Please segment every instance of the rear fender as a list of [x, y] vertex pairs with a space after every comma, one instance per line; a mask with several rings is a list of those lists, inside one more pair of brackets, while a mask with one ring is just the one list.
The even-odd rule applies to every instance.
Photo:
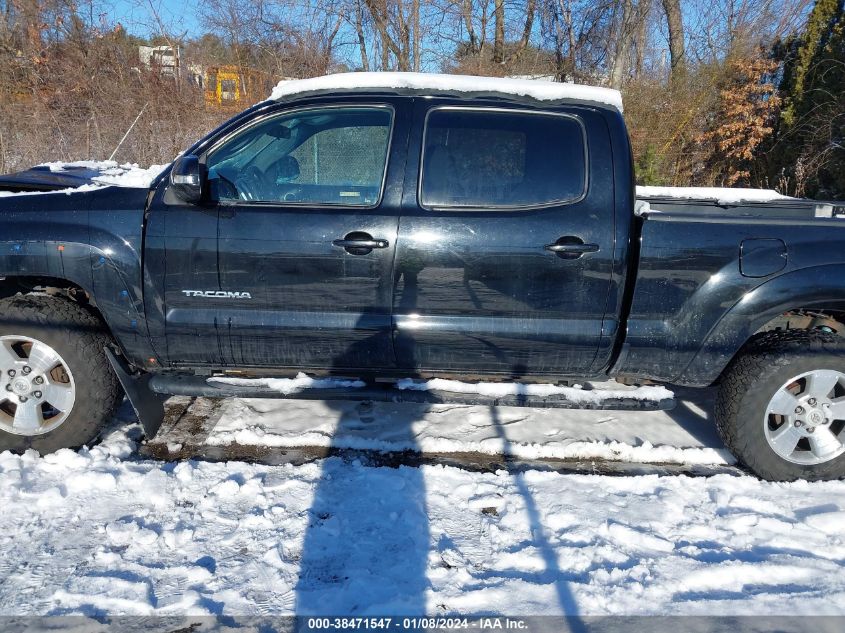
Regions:
[[705, 386], [713, 383], [745, 343], [766, 324], [783, 313], [800, 308], [841, 308], [845, 303], [845, 265], [837, 264], [804, 268], [777, 277], [760, 285], [746, 293], [719, 321], [710, 331], [698, 352], [677, 380], [679, 384], [694, 386]]

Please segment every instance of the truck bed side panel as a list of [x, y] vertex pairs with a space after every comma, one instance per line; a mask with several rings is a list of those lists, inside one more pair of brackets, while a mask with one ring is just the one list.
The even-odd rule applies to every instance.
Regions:
[[[790, 309], [832, 306], [845, 300], [845, 275], [830, 275], [829, 270], [845, 266], [845, 250], [842, 246], [845, 224], [842, 220], [797, 219], [757, 217], [732, 217], [728, 209], [721, 215], [687, 215], [655, 214], [643, 222], [640, 259], [625, 345], [612, 373], [698, 386], [712, 383], [747, 339], [769, 320]], [[781, 240], [785, 265], [777, 263], [777, 251], [770, 248]], [[741, 248], [746, 252], [746, 267], [741, 271]], [[753, 265], [748, 265], [750, 253], [754, 253]]]

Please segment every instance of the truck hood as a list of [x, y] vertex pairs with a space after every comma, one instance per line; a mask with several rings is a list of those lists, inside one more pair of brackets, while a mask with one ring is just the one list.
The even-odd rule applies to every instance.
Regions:
[[86, 184], [94, 184], [94, 178], [102, 174], [99, 170], [82, 167], [76, 167], [60, 172], [51, 171], [48, 166], [37, 166], [27, 170], [5, 175], [0, 175], [0, 190], [15, 192], [52, 191], [71, 188], [77, 188]]
[[23, 171], [0, 176], [0, 191], [16, 193], [59, 191], [84, 187], [102, 187], [112, 185], [127, 187], [148, 189], [166, 166], [156, 165], [144, 169], [134, 164], [119, 165], [113, 161], [81, 161], [73, 163], [50, 163], [39, 165]]

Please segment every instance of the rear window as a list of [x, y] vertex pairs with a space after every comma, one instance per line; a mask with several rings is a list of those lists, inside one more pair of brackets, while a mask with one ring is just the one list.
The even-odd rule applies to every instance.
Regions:
[[421, 203], [426, 207], [485, 208], [505, 208], [546, 206], [579, 200], [586, 192], [586, 151], [583, 128], [578, 118], [567, 115], [458, 108], [432, 109], [427, 118], [422, 168]]

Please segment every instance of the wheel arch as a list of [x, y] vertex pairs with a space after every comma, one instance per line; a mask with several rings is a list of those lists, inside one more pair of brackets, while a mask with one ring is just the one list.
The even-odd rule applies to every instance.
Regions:
[[41, 275], [17, 275], [0, 277], [0, 300], [19, 294], [43, 293], [48, 295], [65, 297], [73, 300], [95, 316], [107, 327], [106, 320], [91, 292], [78, 283], [64, 278]]
[[838, 264], [804, 268], [781, 275], [764, 283], [748, 292], [722, 316], [704, 340], [699, 350], [677, 380], [679, 384], [694, 386], [705, 386], [718, 382], [724, 371], [758, 333], [764, 332], [790, 313], [794, 314], [811, 312], [845, 317], [845, 264]]
[[[3, 335], [9, 339], [3, 355], [4, 398], [2, 410], [5, 424], [0, 425], [0, 450], [20, 451], [32, 448], [42, 453], [89, 444], [97, 438], [105, 422], [111, 419], [122, 398], [122, 391], [107, 358], [112, 339], [91, 311], [75, 301], [46, 292], [14, 293], [3, 299], [2, 315], [12, 327], [4, 328]], [[3, 291], [11, 292], [7, 283]]]
[[[0, 274], [0, 299], [17, 295], [42, 294], [68, 299], [79, 305], [98, 320], [122, 353], [134, 364], [138, 365], [155, 356], [149, 346], [149, 338], [138, 331], [138, 324], [144, 325], [142, 317], [130, 306], [121, 306], [114, 300], [101, 301], [92, 288], [93, 279], [83, 280], [69, 276], [56, 276], [49, 274]], [[115, 289], [114, 295], [126, 302], [130, 296], [128, 289]]]

